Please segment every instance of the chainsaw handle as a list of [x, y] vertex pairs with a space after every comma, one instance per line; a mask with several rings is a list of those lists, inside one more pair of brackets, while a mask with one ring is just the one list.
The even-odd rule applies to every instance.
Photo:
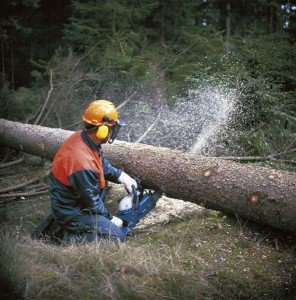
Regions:
[[135, 205], [137, 204], [138, 200], [138, 192], [136, 186], [132, 185], [133, 201], [132, 206], [132, 210], [134, 213]]
[[141, 195], [142, 195], [145, 188], [143, 184], [141, 179], [135, 176], [133, 176], [133, 177], [137, 184], [137, 190], [140, 194]]

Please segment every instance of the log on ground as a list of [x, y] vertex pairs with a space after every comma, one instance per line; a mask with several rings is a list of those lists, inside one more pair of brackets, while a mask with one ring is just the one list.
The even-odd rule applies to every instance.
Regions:
[[[221, 159], [205, 157], [165, 148], [160, 148], [142, 144], [135, 144], [116, 140], [113, 144], [103, 146], [104, 153], [113, 165], [132, 175], [140, 177], [147, 187], [163, 192], [169, 197], [181, 199], [202, 205], [208, 208], [219, 210], [226, 213], [237, 214], [249, 220], [265, 224], [285, 231], [296, 232], [296, 173], [276, 170], [260, 167], [252, 167]], [[0, 144], [35, 155], [48, 158], [52, 158], [64, 140], [74, 132], [26, 124], [0, 119]]]

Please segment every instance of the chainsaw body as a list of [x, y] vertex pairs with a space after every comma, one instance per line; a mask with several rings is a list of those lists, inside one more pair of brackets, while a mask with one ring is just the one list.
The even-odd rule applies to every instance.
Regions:
[[136, 224], [144, 217], [155, 208], [156, 202], [163, 195], [157, 192], [152, 192], [144, 189], [139, 179], [137, 179], [138, 189], [133, 188], [133, 193], [127, 195], [121, 199], [119, 201], [118, 213], [117, 217], [123, 221], [123, 226], [122, 231], [126, 236], [131, 230], [135, 228]]

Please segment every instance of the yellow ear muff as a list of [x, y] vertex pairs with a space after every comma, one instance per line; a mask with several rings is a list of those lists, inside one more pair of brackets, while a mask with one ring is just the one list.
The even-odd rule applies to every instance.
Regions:
[[97, 132], [96, 131], [96, 136], [97, 138], [102, 140], [106, 138], [107, 137], [109, 133], [109, 129], [107, 125], [101, 125], [100, 127], [99, 125]]

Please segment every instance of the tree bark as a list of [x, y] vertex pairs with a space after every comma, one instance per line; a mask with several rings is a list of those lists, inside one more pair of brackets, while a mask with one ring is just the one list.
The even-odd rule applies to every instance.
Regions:
[[[165, 148], [159, 148], [142, 144], [134, 144], [116, 140], [113, 145], [103, 145], [105, 155], [115, 167], [124, 169], [128, 174], [140, 177], [148, 188], [164, 192], [167, 196], [203, 205], [209, 208], [232, 214], [238, 214], [246, 219], [269, 225], [275, 228], [296, 233], [296, 173], [269, 169], [261, 167], [250, 167], [222, 159], [199, 156]], [[47, 158], [52, 158], [64, 140], [74, 132], [69, 131], [25, 124], [0, 119], [0, 143], [9, 147]]]
[[4, 49], [4, 43], [2, 38], [1, 40], [1, 51], [2, 67], [2, 86], [4, 86], [5, 80], [5, 64]]
[[11, 68], [11, 86], [13, 91], [15, 90], [14, 77], [14, 57], [13, 53], [14, 49], [13, 41], [13, 37], [11, 34], [10, 39], [10, 52]]

